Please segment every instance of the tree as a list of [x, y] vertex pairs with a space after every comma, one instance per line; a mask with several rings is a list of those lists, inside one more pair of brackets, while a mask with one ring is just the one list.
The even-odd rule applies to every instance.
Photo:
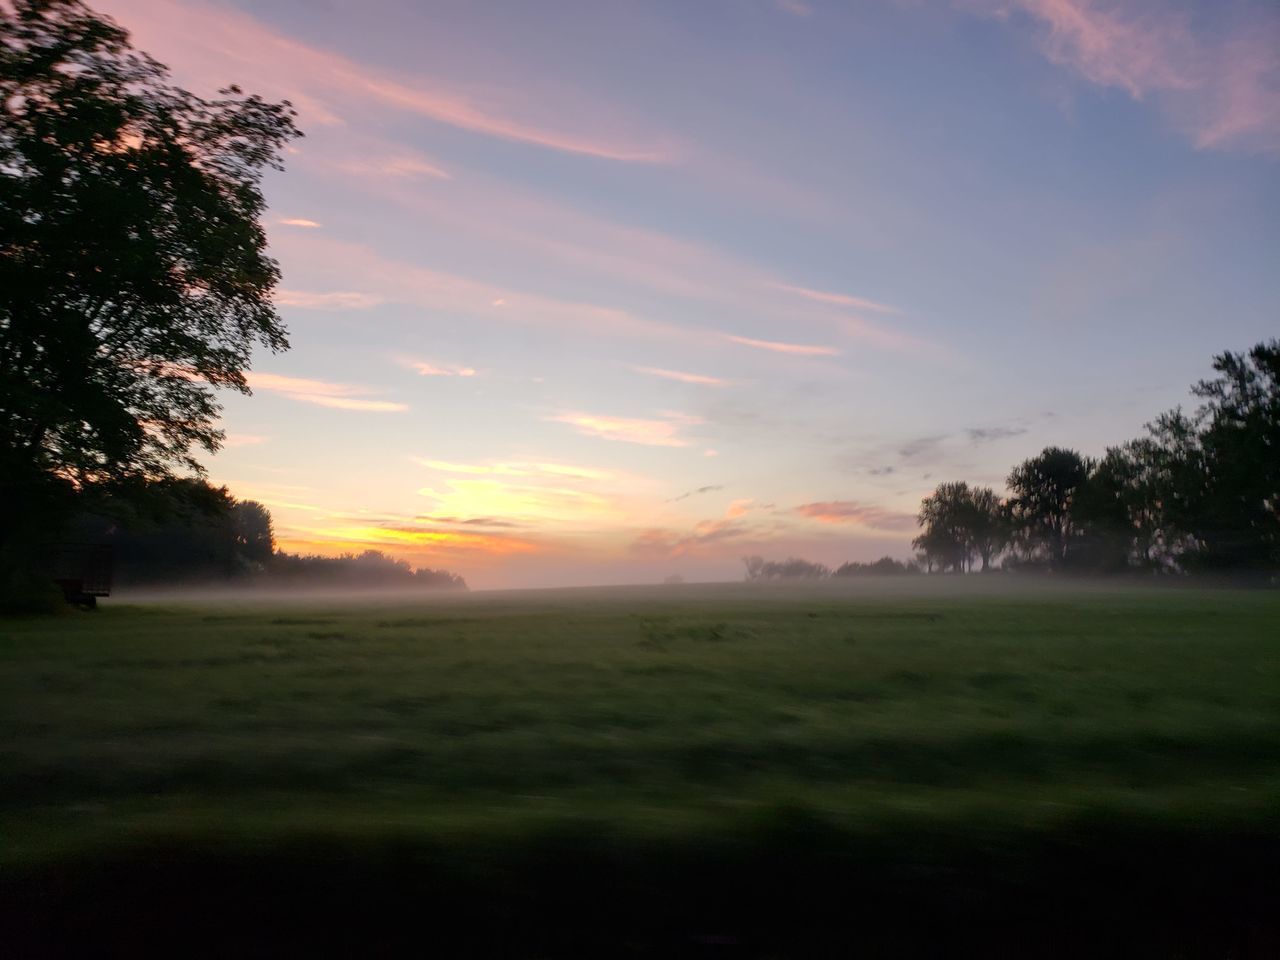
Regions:
[[221, 440], [215, 387], [248, 391], [244, 376], [256, 344], [275, 351], [287, 348], [286, 331], [270, 299], [280, 271], [266, 252], [261, 181], [265, 169], [280, 169], [280, 151], [298, 133], [289, 103], [270, 103], [231, 87], [208, 101], [169, 84], [166, 67], [130, 47], [127, 32], [76, 0], [9, 0], [0, 10], [0, 512], [0, 544], [13, 534], [31, 503], [56, 501], [56, 493], [123, 478], [171, 476], [176, 468], [201, 469], [191, 449], [216, 450]]
[[922, 500], [918, 521], [924, 532], [913, 540], [913, 546], [921, 551], [930, 570], [936, 565], [942, 570], [950, 569], [960, 572], [971, 570], [974, 554], [981, 558], [983, 571], [989, 570], [993, 557], [1004, 548], [1007, 538], [1003, 504], [995, 493], [988, 487], [970, 488], [966, 482], [940, 483], [934, 493]]
[[249, 563], [261, 566], [270, 561], [274, 552], [275, 544], [271, 515], [265, 506], [255, 501], [239, 501], [231, 509], [231, 519], [237, 553]]
[[1062, 569], [1066, 564], [1069, 548], [1079, 528], [1073, 521], [1072, 506], [1076, 492], [1088, 477], [1092, 463], [1075, 451], [1050, 446], [1036, 456], [1015, 467], [1007, 479], [1007, 484], [1013, 495], [1010, 499], [1010, 512], [1015, 536], [1029, 558], [1043, 556], [1051, 569]]
[[1161, 418], [1151, 432], [1163, 447], [1172, 466], [1172, 494], [1169, 520], [1193, 540], [1181, 558], [1186, 566], [1227, 572], [1262, 575], [1280, 568], [1280, 339], [1257, 344], [1246, 354], [1224, 353], [1214, 358], [1215, 379], [1200, 381], [1192, 391], [1205, 402], [1188, 421], [1177, 411]]

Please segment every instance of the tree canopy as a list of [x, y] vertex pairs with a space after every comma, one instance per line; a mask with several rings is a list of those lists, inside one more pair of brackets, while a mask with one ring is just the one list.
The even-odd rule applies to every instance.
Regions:
[[42, 487], [63, 481], [76, 486], [134, 476], [161, 478], [180, 468], [200, 469], [192, 448], [213, 452], [219, 445], [217, 387], [246, 391], [245, 373], [256, 345], [275, 351], [287, 348], [286, 331], [270, 297], [279, 276], [260, 222], [265, 206], [261, 185], [265, 170], [279, 169], [282, 147], [298, 134], [289, 103], [271, 103], [231, 86], [209, 101], [170, 84], [166, 67], [131, 47], [125, 31], [76, 0], [11, 0], [0, 12], [0, 464], [1, 500], [31, 502]]

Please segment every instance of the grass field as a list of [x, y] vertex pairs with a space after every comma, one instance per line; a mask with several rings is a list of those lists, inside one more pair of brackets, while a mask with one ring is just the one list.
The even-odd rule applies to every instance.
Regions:
[[0, 623], [0, 866], [9, 921], [40, 951], [104, 942], [159, 949], [179, 938], [208, 946], [228, 936], [265, 952], [307, 940], [387, 949], [449, 937], [452, 953], [798, 955], [841, 944], [894, 954], [966, 940], [1017, 952], [1072, 954], [1081, 947], [1226, 956], [1268, 955], [1278, 944], [1280, 835], [1280, 594], [1263, 592], [1044, 585], [1011, 592], [972, 579], [772, 589], [743, 585], [490, 594], [279, 605], [106, 606], [96, 613]]

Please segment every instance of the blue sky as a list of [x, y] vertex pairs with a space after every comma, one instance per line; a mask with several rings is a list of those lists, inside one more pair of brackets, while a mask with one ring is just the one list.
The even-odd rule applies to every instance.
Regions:
[[278, 299], [294, 349], [255, 361], [253, 398], [226, 398], [227, 448], [209, 462], [212, 479], [269, 505], [285, 548], [328, 553], [372, 547], [462, 573], [476, 586], [509, 586], [737, 577], [742, 554], [799, 555], [826, 562], [910, 555], [911, 514], [937, 481], [959, 479], [1001, 487], [1010, 465], [1052, 443], [1098, 455], [1186, 396], [1216, 351], [1246, 348], [1280, 327], [1280, 10], [1266, 0], [1193, 4], [1123, 0], [512, 2], [99, 0], [182, 84], [205, 94], [226, 83], [297, 103], [306, 137], [267, 184], [269, 237], [284, 272]]

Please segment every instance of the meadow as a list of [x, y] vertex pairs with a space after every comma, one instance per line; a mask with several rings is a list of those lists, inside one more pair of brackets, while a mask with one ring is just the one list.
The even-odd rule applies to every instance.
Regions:
[[1176, 952], [1180, 955], [1264, 956], [1280, 944], [1275, 874], [1280, 858], [1280, 596], [1275, 592], [1042, 583], [1011, 590], [997, 578], [905, 578], [796, 588], [740, 584], [291, 601], [210, 598], [202, 602], [135, 605], [110, 600], [99, 611], [0, 623], [0, 879], [6, 925], [43, 953], [102, 942], [142, 949], [236, 942], [240, 953], [313, 943], [375, 949], [449, 939], [451, 953], [779, 956], [856, 946], [875, 954], [925, 952], [940, 941], [1029, 954]]

